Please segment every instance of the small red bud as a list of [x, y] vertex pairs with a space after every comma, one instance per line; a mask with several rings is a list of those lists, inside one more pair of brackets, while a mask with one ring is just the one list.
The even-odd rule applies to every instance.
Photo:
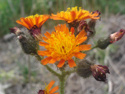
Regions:
[[11, 33], [15, 33], [13, 34], [17, 35], [22, 31], [17, 27], [12, 27], [14, 28], [9, 28]]
[[122, 28], [121, 30], [110, 35], [110, 42], [113, 43], [119, 40], [124, 36], [125, 32], [124, 28], [123, 30]]
[[98, 81], [102, 81], [106, 82], [107, 78], [106, 80], [106, 73], [110, 73], [108, 67], [107, 66], [97, 65], [91, 65], [91, 70], [94, 78]]
[[45, 94], [44, 90], [39, 90], [38, 94]]
[[84, 29], [86, 32], [90, 30], [89, 29], [88, 25], [86, 21], [82, 20], [82, 22], [81, 20], [77, 29], [78, 32], [82, 31]]

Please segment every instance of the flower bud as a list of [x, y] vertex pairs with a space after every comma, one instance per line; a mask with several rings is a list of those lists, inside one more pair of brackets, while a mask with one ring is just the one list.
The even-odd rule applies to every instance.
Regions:
[[28, 38], [25, 34], [22, 34], [17, 37], [18, 38], [20, 43], [23, 50], [26, 54], [36, 55], [37, 53], [37, 49], [38, 45], [36, 41], [36, 39], [35, 41], [32, 37]]
[[107, 78], [106, 80], [106, 73], [110, 73], [108, 67], [107, 66], [97, 65], [91, 65], [91, 70], [94, 78], [98, 81], [102, 81], [106, 82]]
[[[87, 37], [88, 35], [89, 37], [95, 34], [96, 30], [95, 32], [96, 19], [91, 19], [88, 23], [88, 27], [89, 29], [87, 33]], [[91, 13], [96, 15], [96, 17], [99, 17], [101, 14], [102, 13], [98, 11], [98, 10], [95, 11]]]
[[80, 62], [79, 62], [77, 66], [77, 70], [76, 71], [78, 75], [84, 78], [85, 78], [89, 77], [92, 73], [91, 70], [91, 66], [90, 68], [91, 64], [89, 61], [85, 60], [84, 60]]
[[22, 33], [24, 32], [20, 32], [22, 31], [17, 27], [12, 27], [14, 28], [10, 28], [10, 32], [15, 34], [17, 36], [21, 34]]
[[79, 27], [78, 25], [77, 32], [83, 31], [82, 30], [84, 29], [86, 32], [90, 30], [89, 29], [88, 25], [86, 21], [83, 20], [79, 22]]
[[95, 34], [95, 30], [96, 20], [92, 19], [91, 19], [88, 24], [89, 29], [87, 33], [87, 37], [88, 35], [89, 37]]
[[123, 29], [121, 29], [121, 30], [110, 35], [110, 42], [113, 43], [121, 39], [125, 33], [125, 30]]
[[45, 94], [44, 90], [39, 90], [38, 94]]
[[18, 28], [16, 27], [10, 29], [12, 33], [14, 33], [17, 37], [20, 43], [23, 50], [26, 54], [30, 54], [35, 55], [37, 54], [37, 49], [38, 45], [37, 41], [33, 39], [30, 35], [30, 34], [27, 35]]
[[105, 49], [109, 46], [108, 45], [112, 44], [110, 42], [110, 37], [109, 37], [105, 39], [99, 39], [97, 43], [97, 47], [101, 49]]

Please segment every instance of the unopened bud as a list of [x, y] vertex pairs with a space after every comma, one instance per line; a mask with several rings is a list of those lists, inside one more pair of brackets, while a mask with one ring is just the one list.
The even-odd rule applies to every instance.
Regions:
[[38, 94], [45, 94], [45, 91], [43, 90], [39, 90]]
[[20, 32], [22, 31], [17, 27], [12, 27], [14, 28], [10, 28], [10, 32], [15, 34], [17, 36], [23, 33], [24, 32]]
[[[95, 35], [96, 31], [95, 30], [96, 21], [98, 20], [95, 19], [91, 19], [88, 23], [88, 27], [89, 29], [87, 33], [87, 37], [88, 35], [89, 37], [93, 35]], [[98, 11], [98, 10], [95, 11], [91, 13], [96, 15], [96, 17], [99, 17], [101, 14], [102, 13]]]
[[91, 19], [88, 24], [89, 29], [87, 33], [87, 37], [88, 35], [89, 37], [95, 34], [95, 30], [96, 20], [92, 19]]
[[125, 32], [125, 30], [123, 29], [119, 30], [119, 31], [114, 33], [110, 35], [110, 42], [113, 43], [119, 40], [124, 36]]
[[83, 28], [86, 32], [90, 30], [89, 29], [88, 25], [86, 21], [82, 20], [82, 22], [81, 20], [77, 29], [77, 32], [79, 32], [83, 30]]
[[105, 39], [99, 39], [97, 43], [97, 47], [101, 49], [105, 49], [111, 44], [110, 41], [110, 37], [109, 37]]
[[31, 36], [30, 38], [25, 35], [26, 34], [22, 34], [17, 37], [18, 38], [20, 43], [23, 50], [26, 54], [36, 55], [37, 53], [37, 49], [38, 45], [36, 41], [37, 40], [34, 40]]
[[12, 33], [14, 33], [17, 37], [17, 38], [19, 41], [23, 50], [26, 54], [29, 54], [36, 55], [37, 53], [38, 44], [36, 40], [33, 39], [30, 35], [30, 34], [27, 35], [18, 28], [16, 27], [10, 29]]
[[98, 81], [102, 81], [106, 82], [107, 78], [106, 80], [106, 73], [110, 73], [108, 67], [107, 66], [97, 65], [91, 65], [91, 70], [94, 78]]
[[91, 66], [90, 68], [91, 64], [89, 61], [85, 60], [84, 60], [80, 62], [79, 62], [77, 67], [77, 71], [76, 71], [78, 75], [84, 78], [85, 78], [89, 77], [92, 73], [91, 70]]

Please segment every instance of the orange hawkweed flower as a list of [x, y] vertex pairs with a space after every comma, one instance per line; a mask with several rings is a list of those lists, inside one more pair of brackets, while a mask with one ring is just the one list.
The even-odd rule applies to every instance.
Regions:
[[[60, 94], [57, 92], [57, 93], [53, 93], [56, 92], [59, 88], [58, 86], [55, 86], [54, 88], [51, 89], [52, 86], [53, 86], [53, 85], [56, 82], [52, 80], [45, 88], [44, 90], [39, 90], [38, 94]], [[51, 89], [51, 90], [50, 90]]]
[[17, 23], [22, 25], [28, 29], [31, 35], [35, 36], [33, 37], [39, 37], [37, 35], [41, 34], [41, 28], [44, 23], [49, 19], [49, 16], [47, 15], [40, 15], [36, 14], [36, 15], [29, 16], [25, 18], [24, 17], [20, 18], [21, 19], [16, 21]]
[[82, 20], [91, 19], [99, 19], [100, 17], [99, 18], [100, 13], [98, 11], [92, 12], [90, 13], [89, 11], [82, 9], [81, 10], [80, 6], [78, 11], [77, 7], [73, 7], [70, 9], [71, 8], [67, 8], [67, 11], [60, 11], [62, 12], [55, 14], [57, 15], [53, 14], [52, 14], [50, 18], [56, 20], [64, 20], [68, 23], [71, 23], [75, 21], [76, 22], [78, 22]]
[[79, 52], [82, 51], [89, 50], [91, 49], [91, 45], [83, 44], [85, 45], [79, 45], [88, 39], [87, 38], [86, 33], [83, 29], [76, 37], [74, 34], [74, 28], [71, 28], [70, 32], [69, 30], [66, 26], [66, 24], [63, 25], [59, 25], [55, 27], [55, 33], [54, 30], [51, 34], [48, 32], [47, 31], [44, 35], [47, 37], [43, 37], [43, 40], [46, 42], [39, 42], [40, 47], [41, 46], [43, 46], [47, 49], [44, 51], [38, 51], [38, 54], [43, 56], [47, 56], [48, 57], [44, 59], [40, 62], [44, 65], [48, 64], [46, 63], [50, 63], [52, 64], [56, 62], [57, 61], [59, 61], [58, 65], [56, 66], [61, 67], [64, 65], [65, 61], [68, 61], [69, 66], [71, 67], [75, 67], [76, 65], [73, 59], [71, 58], [74, 56], [80, 59], [83, 59], [86, 55], [86, 54]]

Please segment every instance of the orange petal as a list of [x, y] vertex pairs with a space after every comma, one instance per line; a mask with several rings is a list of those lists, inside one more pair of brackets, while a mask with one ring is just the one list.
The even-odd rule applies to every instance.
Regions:
[[51, 38], [51, 34], [48, 32], [47, 31], [44, 35], [48, 38]]
[[84, 37], [76, 41], [76, 43], [77, 45], [82, 43], [87, 40], [87, 37]]
[[57, 66], [58, 67], [60, 68], [61, 67], [64, 65], [65, 61], [64, 59], [61, 59]]
[[30, 29], [29, 25], [25, 22], [25, 18], [21, 17], [23, 18], [20, 18], [20, 19], [23, 24], [23, 26], [24, 26], [29, 29]]
[[46, 43], [48, 39], [46, 37], [42, 37], [42, 38]]
[[74, 27], [71, 27], [70, 31], [72, 35], [73, 33], [74, 35], [75, 30]]
[[69, 12], [71, 13], [72, 20], [75, 20], [76, 16], [76, 12], [74, 11]]
[[53, 58], [48, 62], [51, 64], [55, 63], [57, 60], [57, 58]]
[[49, 93], [51, 93], [49, 94], [53, 93], [59, 89], [59, 86], [57, 86], [52, 89], [51, 90]]
[[55, 82], [55, 81], [52, 80], [48, 85], [47, 88], [48, 92], [49, 91]]
[[42, 46], [48, 46], [49, 44], [48, 43], [40, 42], [39, 41], [39, 45]]
[[27, 25], [27, 24], [24, 23], [18, 20], [16, 22], [21, 25], [22, 25], [27, 28], [30, 29]]
[[50, 61], [52, 57], [48, 57], [42, 60], [41, 61], [42, 64], [45, 65], [48, 63], [50, 62], [48, 61]]
[[79, 50], [82, 51], [90, 50], [91, 49], [91, 45], [79, 45]]
[[76, 64], [73, 59], [69, 59], [71, 60], [68, 60], [68, 63], [71, 68], [76, 66]]
[[16, 21], [17, 23], [22, 25], [22, 22], [19, 20]]
[[82, 30], [76, 37], [77, 39], [78, 40], [87, 35], [88, 34], [84, 31], [86, 30]]
[[39, 50], [37, 51], [38, 55], [46, 56], [46, 55], [50, 54], [50, 52], [46, 50], [47, 51], [41, 51]]
[[74, 54], [74, 56], [80, 59], [83, 59], [86, 55], [86, 54], [78, 52]]

